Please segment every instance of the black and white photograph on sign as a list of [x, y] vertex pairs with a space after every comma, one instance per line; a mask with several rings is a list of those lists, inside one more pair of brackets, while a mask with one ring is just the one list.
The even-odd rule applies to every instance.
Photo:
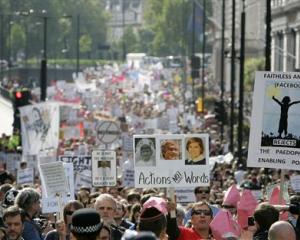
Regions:
[[191, 137], [185, 139], [185, 146], [186, 154], [185, 165], [204, 165], [206, 164], [206, 160], [205, 155], [206, 154], [205, 149], [205, 145], [203, 141], [200, 137]]
[[140, 167], [144, 167], [155, 166], [156, 164], [156, 143], [155, 138], [136, 138], [134, 139], [135, 149], [135, 166]]
[[102, 173], [103, 176], [110, 176], [111, 174], [111, 162], [109, 161], [98, 161], [98, 170], [101, 174]]
[[266, 86], [264, 101], [263, 123], [262, 130], [261, 142], [261, 146], [277, 147], [300, 148], [300, 97], [299, 88], [292, 87], [295, 83], [295, 82], [284, 80], [281, 82], [267, 81]]
[[160, 141], [161, 159], [166, 160], [181, 160], [182, 158], [182, 150], [181, 152], [182, 146], [182, 140], [180, 139], [165, 139]]

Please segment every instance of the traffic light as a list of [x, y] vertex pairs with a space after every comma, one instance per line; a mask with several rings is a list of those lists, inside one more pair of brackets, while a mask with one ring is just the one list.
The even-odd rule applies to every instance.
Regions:
[[227, 124], [227, 114], [225, 110], [224, 103], [225, 102], [220, 101], [216, 101], [215, 104], [215, 119], [222, 124]]
[[194, 55], [192, 55], [191, 58], [191, 75], [193, 79], [195, 78], [199, 78], [200, 74], [199, 76], [200, 61], [200, 57], [198, 57]]
[[199, 97], [196, 102], [197, 104], [197, 112], [202, 113], [204, 109], [203, 108], [203, 102], [202, 97]]
[[17, 90], [13, 91], [13, 98], [14, 116], [14, 121], [13, 125], [14, 129], [20, 129], [21, 124], [20, 123], [20, 116], [19, 107], [22, 107], [30, 104], [30, 101], [32, 97], [31, 94], [30, 90], [26, 90], [22, 89], [24, 90]]

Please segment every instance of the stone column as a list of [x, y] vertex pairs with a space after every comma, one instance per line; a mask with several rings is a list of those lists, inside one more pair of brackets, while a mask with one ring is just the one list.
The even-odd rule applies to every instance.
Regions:
[[300, 26], [294, 29], [296, 34], [295, 43], [295, 58], [296, 56], [295, 63], [295, 67], [296, 69], [300, 69]]

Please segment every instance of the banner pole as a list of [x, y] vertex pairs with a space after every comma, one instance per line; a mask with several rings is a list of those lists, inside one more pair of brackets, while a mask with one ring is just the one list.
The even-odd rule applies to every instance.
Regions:
[[283, 196], [284, 186], [284, 182], [285, 170], [283, 169], [281, 170], [280, 183], [280, 192], [279, 201], [281, 205], [283, 202]]
[[[169, 190], [169, 195], [171, 202], [176, 203], [175, 190], [175, 188], [174, 187], [170, 187]], [[175, 210], [171, 210], [170, 213], [170, 217], [172, 218], [176, 218], [176, 212]]]

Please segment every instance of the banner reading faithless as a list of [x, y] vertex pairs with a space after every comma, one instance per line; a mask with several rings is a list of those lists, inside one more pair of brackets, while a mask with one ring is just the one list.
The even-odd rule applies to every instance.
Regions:
[[256, 74], [253, 98], [253, 103], [250, 133], [247, 167], [261, 167], [281, 169], [289, 169], [300, 170], [300, 159], [299, 161], [300, 152], [300, 73], [295, 72], [257, 72]]

